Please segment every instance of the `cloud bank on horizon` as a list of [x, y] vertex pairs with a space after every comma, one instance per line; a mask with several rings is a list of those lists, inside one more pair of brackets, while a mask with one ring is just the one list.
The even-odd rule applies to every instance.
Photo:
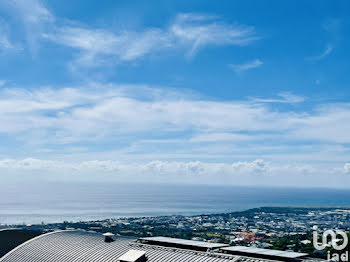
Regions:
[[[109, 3], [115, 10], [115, 16], [96, 4], [95, 8], [106, 15], [96, 18], [92, 8], [83, 19], [81, 12], [70, 12], [65, 18], [61, 3], [54, 6], [39, 0], [18, 0], [0, 2], [0, 66], [3, 70], [0, 76], [0, 135], [2, 142], [0, 146], [0, 178], [4, 180], [13, 178], [68, 179], [102, 179], [121, 181], [150, 181], [173, 182], [260, 185], [306, 185], [343, 187], [349, 179], [350, 109], [348, 86], [350, 80], [345, 68], [349, 51], [342, 49], [348, 22], [339, 9], [339, 19], [317, 17], [320, 23], [307, 26], [300, 24], [303, 36], [310, 28], [316, 31], [302, 50], [292, 45], [279, 28], [274, 28], [276, 17], [263, 23], [233, 15], [213, 13], [208, 10], [184, 12], [180, 8], [163, 17], [152, 14], [152, 23], [146, 25], [138, 20], [132, 11], [128, 12], [131, 18], [115, 23], [119, 7]], [[316, 47], [325, 51], [316, 57], [312, 44], [321, 36], [330, 38]], [[248, 7], [242, 3], [237, 8], [248, 13]], [[290, 25], [286, 22], [285, 29], [299, 24]], [[224, 1], [223, 6], [233, 4]], [[304, 50], [309, 48], [310, 53], [306, 54]]]

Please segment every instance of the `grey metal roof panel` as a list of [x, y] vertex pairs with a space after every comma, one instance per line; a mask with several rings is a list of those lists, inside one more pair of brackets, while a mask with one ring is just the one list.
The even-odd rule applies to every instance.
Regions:
[[128, 251], [120, 257], [119, 256], [118, 260], [126, 262], [126, 261], [131, 262], [136, 261], [140, 258], [145, 255], [146, 252], [145, 251], [135, 250], [130, 250]]
[[268, 249], [258, 248], [249, 247], [241, 246], [233, 246], [229, 247], [224, 247], [220, 249], [224, 251], [241, 252], [260, 255], [273, 256], [283, 258], [296, 258], [303, 257], [309, 255], [306, 253], [301, 253], [289, 251], [272, 250]]
[[253, 249], [253, 247], [241, 246], [230, 246], [226, 247], [220, 248], [220, 250], [235, 251], [244, 251], [249, 249]]
[[219, 243], [211, 243], [199, 241], [187, 240], [174, 238], [166, 237], [146, 237], [138, 239], [140, 240], [149, 241], [153, 241], [158, 242], [175, 244], [187, 246], [197, 247], [210, 248], [212, 249], [224, 247], [228, 246], [227, 244]]
[[282, 253], [282, 254], [286, 252], [279, 250], [266, 250], [265, 254], [273, 256], [276, 256]]
[[303, 253], [295, 252], [287, 251], [289, 252], [285, 252], [283, 255], [283, 257], [290, 258], [297, 258], [309, 255], [307, 253]]
[[109, 243], [104, 242], [104, 237], [100, 234], [83, 231], [60, 231], [46, 234], [40, 236], [32, 239], [24, 243], [8, 253], [4, 257], [0, 258], [0, 262], [50, 262], [54, 261], [65, 262], [86, 262], [97, 261], [101, 262], [108, 261], [117, 261], [124, 254], [130, 250], [134, 250], [145, 251], [149, 262], [187, 262], [191, 261], [202, 262], [226, 262], [230, 259], [211, 256], [207, 253], [203, 252], [199, 252], [154, 246], [137, 243], [130, 239], [122, 238], [117, 238], [116, 241]]
[[274, 256], [283, 253], [285, 253], [285, 251], [277, 250], [265, 249], [261, 248], [243, 247], [238, 247], [235, 249], [231, 248], [227, 248], [227, 250], [234, 250], [238, 251], [243, 252], [254, 254], [259, 254], [270, 255]]

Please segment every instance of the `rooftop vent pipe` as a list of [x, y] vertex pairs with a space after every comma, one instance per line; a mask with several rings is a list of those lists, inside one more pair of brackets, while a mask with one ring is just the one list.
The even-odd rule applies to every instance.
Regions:
[[105, 236], [105, 242], [109, 243], [114, 241], [113, 236], [115, 235], [113, 233], [109, 232], [105, 233], [102, 235]]

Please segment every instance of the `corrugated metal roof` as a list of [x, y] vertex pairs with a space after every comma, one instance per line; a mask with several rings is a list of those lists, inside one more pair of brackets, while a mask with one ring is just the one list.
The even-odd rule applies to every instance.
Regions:
[[208, 253], [146, 245], [124, 238], [116, 238], [116, 242], [106, 243], [102, 234], [83, 231], [60, 231], [46, 234], [39, 236], [28, 241], [19, 246], [0, 259], [1, 262], [49, 262], [53, 261], [66, 262], [75, 262], [82, 261], [87, 262], [92, 261], [96, 262], [113, 261], [117, 261], [124, 254], [130, 250], [134, 250], [145, 251], [149, 262], [188, 262], [192, 261], [201, 262], [225, 262], [238, 257], [232, 256], [229, 258], [210, 256]]
[[186, 246], [196, 247], [200, 247], [210, 249], [214, 249], [228, 246], [227, 244], [219, 243], [211, 243], [199, 241], [187, 240], [174, 238], [166, 237], [143, 237], [145, 238], [141, 238], [138, 240], [147, 241], [152, 241], [162, 243], [174, 244]]
[[240, 252], [249, 254], [253, 254], [269, 256], [274, 257], [272, 256], [283, 258], [298, 258], [303, 257], [309, 255], [306, 253], [301, 253], [289, 251], [270, 250], [270, 249], [257, 248], [241, 246], [234, 246], [230, 247], [224, 247], [220, 249], [224, 251], [235, 252]]

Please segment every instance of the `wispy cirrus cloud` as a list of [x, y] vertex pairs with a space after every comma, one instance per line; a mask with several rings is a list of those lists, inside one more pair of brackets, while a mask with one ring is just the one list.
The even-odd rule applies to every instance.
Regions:
[[3, 53], [5, 53], [9, 51], [19, 51], [20, 49], [18, 45], [14, 43], [10, 40], [9, 33], [10, 31], [8, 26], [7, 23], [6, 23], [0, 19], [0, 54]]
[[6, 10], [12, 14], [12, 18], [20, 22], [23, 26], [27, 42], [29, 49], [32, 54], [36, 54], [41, 40], [41, 34], [47, 30], [50, 30], [52, 24], [55, 20], [54, 16], [44, 4], [41, 0], [5, 0], [0, 2], [0, 7]]
[[236, 133], [205, 133], [197, 135], [196, 135], [188, 141], [197, 143], [204, 142], [211, 142], [215, 143], [225, 141], [250, 141], [258, 138], [251, 135]]
[[45, 38], [58, 44], [72, 48], [78, 51], [76, 63], [83, 66], [91, 66], [103, 64], [125, 62], [140, 59], [155, 52], [177, 50], [184, 50], [187, 57], [193, 57], [199, 50], [212, 45], [217, 46], [230, 45], [243, 46], [255, 41], [259, 38], [256, 33], [254, 27], [250, 26], [235, 24], [227, 24], [214, 16], [199, 14], [179, 14], [169, 26], [162, 28], [146, 28], [142, 31], [122, 30], [109, 30], [84, 27], [68, 26], [56, 27], [55, 32], [44, 34]]
[[194, 56], [200, 49], [210, 45], [231, 45], [242, 46], [247, 45], [261, 38], [257, 35], [253, 26], [242, 25], [238, 24], [228, 24], [219, 20], [216, 16], [199, 14], [187, 13], [189, 14], [179, 14], [176, 18], [174, 23], [170, 27], [169, 32], [175, 40], [189, 47], [187, 54], [189, 56]]
[[[281, 94], [282, 99], [251, 99], [244, 101], [219, 102], [206, 99], [196, 98], [179, 93], [175, 96], [173, 91], [161, 90], [145, 86], [101, 85], [93, 85], [89, 87], [62, 88], [58, 89], [46, 88], [41, 88], [33, 90], [17, 89], [2, 89], [0, 103], [0, 120], [7, 124], [0, 127], [0, 132], [14, 134], [36, 130], [45, 131], [50, 139], [63, 142], [89, 140], [89, 138], [100, 139], [109, 139], [131, 133], [144, 136], [149, 132], [156, 130], [181, 137], [182, 132], [201, 132], [207, 134], [220, 134], [224, 137], [231, 132], [231, 138], [242, 139], [248, 138], [242, 132], [278, 132], [296, 139], [319, 139], [323, 141], [329, 141], [345, 143], [350, 142], [347, 132], [349, 128], [349, 104], [326, 104], [318, 105], [310, 111], [301, 112], [287, 111], [280, 111], [272, 103], [294, 103], [301, 102], [304, 98], [287, 93]], [[147, 93], [147, 98], [137, 94]]]
[[15, 48], [13, 44], [9, 41], [8, 37], [3, 33], [1, 32], [1, 28], [0, 31], [0, 50], [2, 51], [11, 50]]
[[307, 57], [306, 60], [311, 61], [318, 61], [323, 59], [330, 55], [334, 49], [334, 47], [330, 45], [328, 45], [322, 54], [321, 54], [317, 56]]
[[282, 92], [278, 94], [278, 98], [251, 98], [251, 101], [261, 103], [286, 103], [291, 104], [296, 103], [300, 103], [305, 101], [305, 97], [296, 95], [289, 92]]
[[45, 38], [56, 43], [76, 49], [79, 53], [75, 63], [82, 66], [95, 66], [103, 64], [113, 64], [130, 61], [141, 58], [153, 51], [161, 50], [166, 48], [171, 47], [171, 42], [160, 29], [151, 29], [140, 32], [123, 31], [117, 34], [111, 32], [103, 29], [91, 29], [74, 27], [70, 27], [65, 27], [57, 28], [54, 34], [48, 34], [44, 35]]
[[322, 26], [323, 30], [326, 31], [329, 37], [329, 44], [327, 45], [326, 46], [324, 50], [320, 55], [312, 56], [305, 58], [308, 61], [319, 61], [324, 59], [333, 53], [341, 37], [340, 38], [341, 32], [341, 28], [342, 24], [340, 19], [336, 19], [332, 18], [325, 21], [325, 22]]
[[28, 23], [33, 24], [39, 24], [45, 22], [53, 21], [54, 20], [54, 16], [45, 6], [42, 0], [5, 0], [0, 2], [2, 7], [7, 9], [18, 14], [18, 19], [20, 19]]
[[257, 68], [263, 65], [263, 63], [260, 59], [256, 59], [242, 64], [229, 64], [229, 67], [235, 71], [237, 73], [241, 73], [252, 69]]
[[18, 0], [14, 1], [6, 0], [0, 3], [0, 7], [4, 8], [11, 13], [14, 18], [22, 23], [26, 35], [27, 43], [32, 54], [36, 54], [41, 43], [44, 39], [72, 49], [77, 58], [71, 63], [75, 66], [84, 66], [88, 67], [104, 65], [113, 65], [138, 60], [154, 53], [176, 51], [182, 51], [187, 58], [193, 57], [201, 50], [208, 46], [242, 46], [247, 45], [259, 39], [254, 27], [235, 23], [228, 23], [218, 16], [205, 14], [189, 13], [180, 13], [167, 25], [163, 27], [146, 27], [140, 30], [131, 30], [111, 28], [98, 28], [79, 24], [74, 21], [68, 22], [56, 17], [45, 5], [42, 0]]

